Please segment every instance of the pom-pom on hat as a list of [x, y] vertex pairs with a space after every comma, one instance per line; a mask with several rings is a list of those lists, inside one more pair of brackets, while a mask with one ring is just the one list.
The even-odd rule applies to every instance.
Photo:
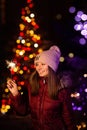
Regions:
[[50, 49], [42, 52], [35, 57], [34, 63], [41, 62], [48, 65], [50, 67], [56, 72], [59, 64], [59, 61], [61, 53], [59, 47], [55, 45], [54, 45], [50, 47]]

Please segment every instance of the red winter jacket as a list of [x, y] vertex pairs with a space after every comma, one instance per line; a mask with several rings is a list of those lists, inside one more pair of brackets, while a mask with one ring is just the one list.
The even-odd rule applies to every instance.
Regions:
[[70, 98], [70, 96], [67, 88], [63, 88], [59, 91], [58, 95], [58, 99], [56, 100], [50, 99], [48, 95], [47, 88], [47, 83], [44, 83], [43, 80], [42, 78], [40, 82], [39, 94], [36, 96], [31, 96], [31, 89], [29, 86], [28, 91], [29, 101], [29, 105], [28, 107], [25, 101], [24, 102], [21, 95], [19, 94], [18, 96], [14, 97], [11, 96], [12, 100], [12, 103], [16, 111], [21, 114], [25, 114], [26, 113], [28, 108], [30, 108], [32, 123], [33, 121], [34, 130], [76, 130], [76, 126], [74, 126], [72, 116], [73, 115], [72, 110]]

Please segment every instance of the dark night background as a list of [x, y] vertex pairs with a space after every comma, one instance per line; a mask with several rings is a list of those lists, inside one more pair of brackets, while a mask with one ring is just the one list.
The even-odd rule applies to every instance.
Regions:
[[[78, 12], [78, 10], [80, 10], [84, 11], [86, 14], [87, 10], [87, 6], [86, 8], [87, 2], [86, 0], [78, 0], [80, 1], [74, 0], [62, 0], [60, 1], [56, 0], [52, 1], [48, 0], [34, 0], [34, 6], [33, 10], [35, 13], [36, 17], [36, 21], [40, 27], [40, 33], [45, 40], [49, 40], [58, 45], [60, 48], [62, 52], [63, 56], [67, 56], [69, 52], [73, 52], [74, 54], [82, 59], [87, 59], [87, 43], [83, 46], [78, 43], [78, 37], [80, 37], [81, 36], [79, 32], [76, 32], [73, 28], [73, 27], [75, 23], [74, 19], [74, 15], [70, 14], [69, 11], [69, 7], [71, 6], [75, 6]], [[2, 17], [0, 17], [0, 69], [0, 75], [6, 68], [6, 66], [4, 66], [6, 58], [7, 59], [11, 59], [13, 55], [12, 50], [16, 43], [15, 41], [16, 41], [19, 31], [19, 25], [21, 17], [21, 8], [26, 6], [26, 1], [24, 0], [18, 1], [20, 0], [11, 1], [13, 0], [7, 0], [9, 1], [5, 1], [4, 16], [4, 22], [2, 21]], [[57, 19], [57, 17], [60, 13], [62, 17], [61, 19]], [[1, 7], [0, 16], [3, 13]], [[3, 2], [2, 1], [4, 0], [0, 0], [1, 4], [0, 5], [1, 6]], [[86, 67], [85, 69], [87, 70]]]
[[[34, 0], [34, 9], [36, 16], [37, 22], [40, 26], [40, 31], [44, 37], [46, 39], [47, 39], [51, 40], [55, 42], [63, 49], [64, 53], [68, 53], [66, 52], [72, 50], [78, 53], [76, 54], [84, 57], [87, 55], [87, 45], [84, 47], [83, 47], [78, 44], [77, 43], [75, 39], [79, 34], [73, 30], [74, 20], [74, 16], [70, 14], [68, 10], [70, 6], [74, 6], [78, 9], [76, 10], [82, 10], [86, 12], [87, 10], [87, 6], [86, 8], [87, 2], [86, 0], [62, 0], [58, 2], [58, 0], [51, 1], [49, 0], [41, 0], [43, 1], [38, 0]], [[17, 39], [14, 37], [17, 37], [19, 29], [19, 26], [21, 14], [21, 9], [26, 3], [26, 1], [24, 0], [19, 1], [15, 0], [16, 1], [9, 0], [4, 3], [6, 3], [5, 8], [5, 24], [1, 23], [3, 21], [0, 21], [0, 31], [1, 36], [0, 41], [1, 44], [0, 49], [1, 56], [6, 55], [7, 57], [9, 51], [7, 50], [6, 52], [6, 49], [10, 48], [11, 45], [8, 47], [9, 44], [14, 44], [14, 39]], [[62, 15], [62, 19], [58, 21], [56, 17], [59, 13], [60, 14]], [[10, 42], [12, 43], [9, 43]]]
[[[79, 33], [74, 31], [73, 27], [74, 23], [74, 16], [70, 14], [68, 10], [70, 6], [74, 6], [78, 9], [76, 10], [82, 10], [86, 12], [87, 10], [87, 6], [86, 8], [87, 2], [86, 0], [79, 0], [81, 1], [73, 0], [62, 0], [58, 2], [58, 0], [51, 1], [49, 0], [44, 0], [38, 1], [40, 0], [34, 0], [34, 9], [36, 16], [37, 23], [39, 24], [40, 28], [40, 30], [45, 39], [50, 40], [57, 43], [65, 54], [69, 52], [68, 51], [72, 50], [78, 55], [84, 58], [87, 57], [87, 45], [86, 45], [82, 47], [81, 45], [77, 44], [76, 37], [80, 35]], [[21, 9], [26, 3], [26, 1], [24, 0], [19, 1], [17, 0], [13, 1], [9, 0], [4, 3], [6, 3], [5, 8], [5, 24], [1, 23], [3, 21], [0, 21], [0, 39], [1, 44], [0, 49], [0, 55], [6, 57], [10, 55], [9, 52], [14, 44], [16, 38], [18, 34], [19, 28], [20, 19], [21, 15]], [[59, 20], [55, 17], [59, 14], [63, 15], [62, 16], [61, 20]]]
[[[74, 19], [74, 15], [69, 13], [69, 7], [71, 6], [75, 6], [77, 10], [81, 10], [85, 12], [87, 15], [87, 0], [43, 0], [33, 0], [34, 4], [34, 11], [36, 16], [36, 20], [38, 24], [40, 27], [40, 32], [43, 37], [43, 39], [52, 41], [53, 42], [59, 46], [62, 52], [63, 56], [67, 56], [69, 52], [74, 52], [75, 56], [79, 57], [78, 59], [73, 66], [79, 71], [79, 67], [80, 68], [85, 72], [87, 72], [87, 66], [86, 68], [87, 58], [87, 43], [86, 41], [86, 45], [83, 46], [78, 43], [78, 37], [80, 37], [81, 36], [79, 32], [76, 32], [73, 28], [73, 27], [75, 23]], [[4, 78], [3, 74], [7, 71], [7, 69], [5, 64], [5, 60], [7, 59], [11, 59], [13, 55], [12, 49], [16, 44], [15, 40], [16, 41], [19, 31], [19, 25], [21, 17], [21, 8], [26, 6], [26, 0], [4, 0], [0, 0], [0, 83]], [[27, 123], [26, 122], [26, 118], [23, 125], [23, 119], [18, 118], [13, 120], [17, 121], [13, 124], [15, 126], [14, 129], [16, 129], [16, 130], [21, 128], [20, 124], [19, 127], [16, 128], [16, 123], [17, 123], [18, 121], [19, 125], [22, 119], [22, 126], [29, 124]], [[3, 119], [1, 117], [0, 120], [0, 126], [4, 128], [4, 121], [12, 122], [10, 121], [12, 121], [11, 117], [9, 120], [7, 117]], [[4, 21], [3, 23], [2, 16], [3, 12], [2, 11], [2, 3], [5, 1], [4, 16]], [[61, 19], [57, 19], [57, 17], [60, 13], [62, 17]], [[5, 123], [6, 127], [8, 127], [8, 125], [9, 124]], [[10, 129], [13, 129], [13, 128], [12, 124], [11, 125]], [[25, 129], [25, 127], [22, 128]], [[84, 60], [84, 64], [83, 62]], [[1, 98], [1, 94], [0, 96]]]

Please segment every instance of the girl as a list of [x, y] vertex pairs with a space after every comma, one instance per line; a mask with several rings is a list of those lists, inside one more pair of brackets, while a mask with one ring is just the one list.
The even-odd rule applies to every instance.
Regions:
[[31, 75], [30, 80], [28, 86], [28, 103], [26, 98], [23, 98], [23, 95], [20, 94], [17, 88], [17, 84], [11, 79], [7, 81], [7, 86], [11, 93], [11, 96], [12, 104], [16, 112], [22, 115], [26, 115], [24, 114], [29, 113], [31, 114], [31, 118], [33, 125], [33, 129], [36, 130], [76, 130], [76, 127], [74, 123], [73, 122], [73, 114], [69, 89], [68, 87], [63, 85], [63, 84], [59, 78], [58, 74], [57, 76], [57, 71], [61, 54], [60, 49], [55, 45], [54, 45], [48, 50], [46, 50], [37, 55], [34, 61], [35, 69], [34, 73]]

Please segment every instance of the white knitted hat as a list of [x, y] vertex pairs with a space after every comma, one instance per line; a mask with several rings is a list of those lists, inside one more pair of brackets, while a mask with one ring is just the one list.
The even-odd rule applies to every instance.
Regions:
[[61, 53], [59, 47], [55, 45], [54, 45], [52, 46], [51, 46], [49, 50], [44, 51], [37, 55], [34, 61], [34, 63], [39, 62], [41, 62], [46, 64], [50, 67], [56, 72], [59, 64], [59, 61]]

